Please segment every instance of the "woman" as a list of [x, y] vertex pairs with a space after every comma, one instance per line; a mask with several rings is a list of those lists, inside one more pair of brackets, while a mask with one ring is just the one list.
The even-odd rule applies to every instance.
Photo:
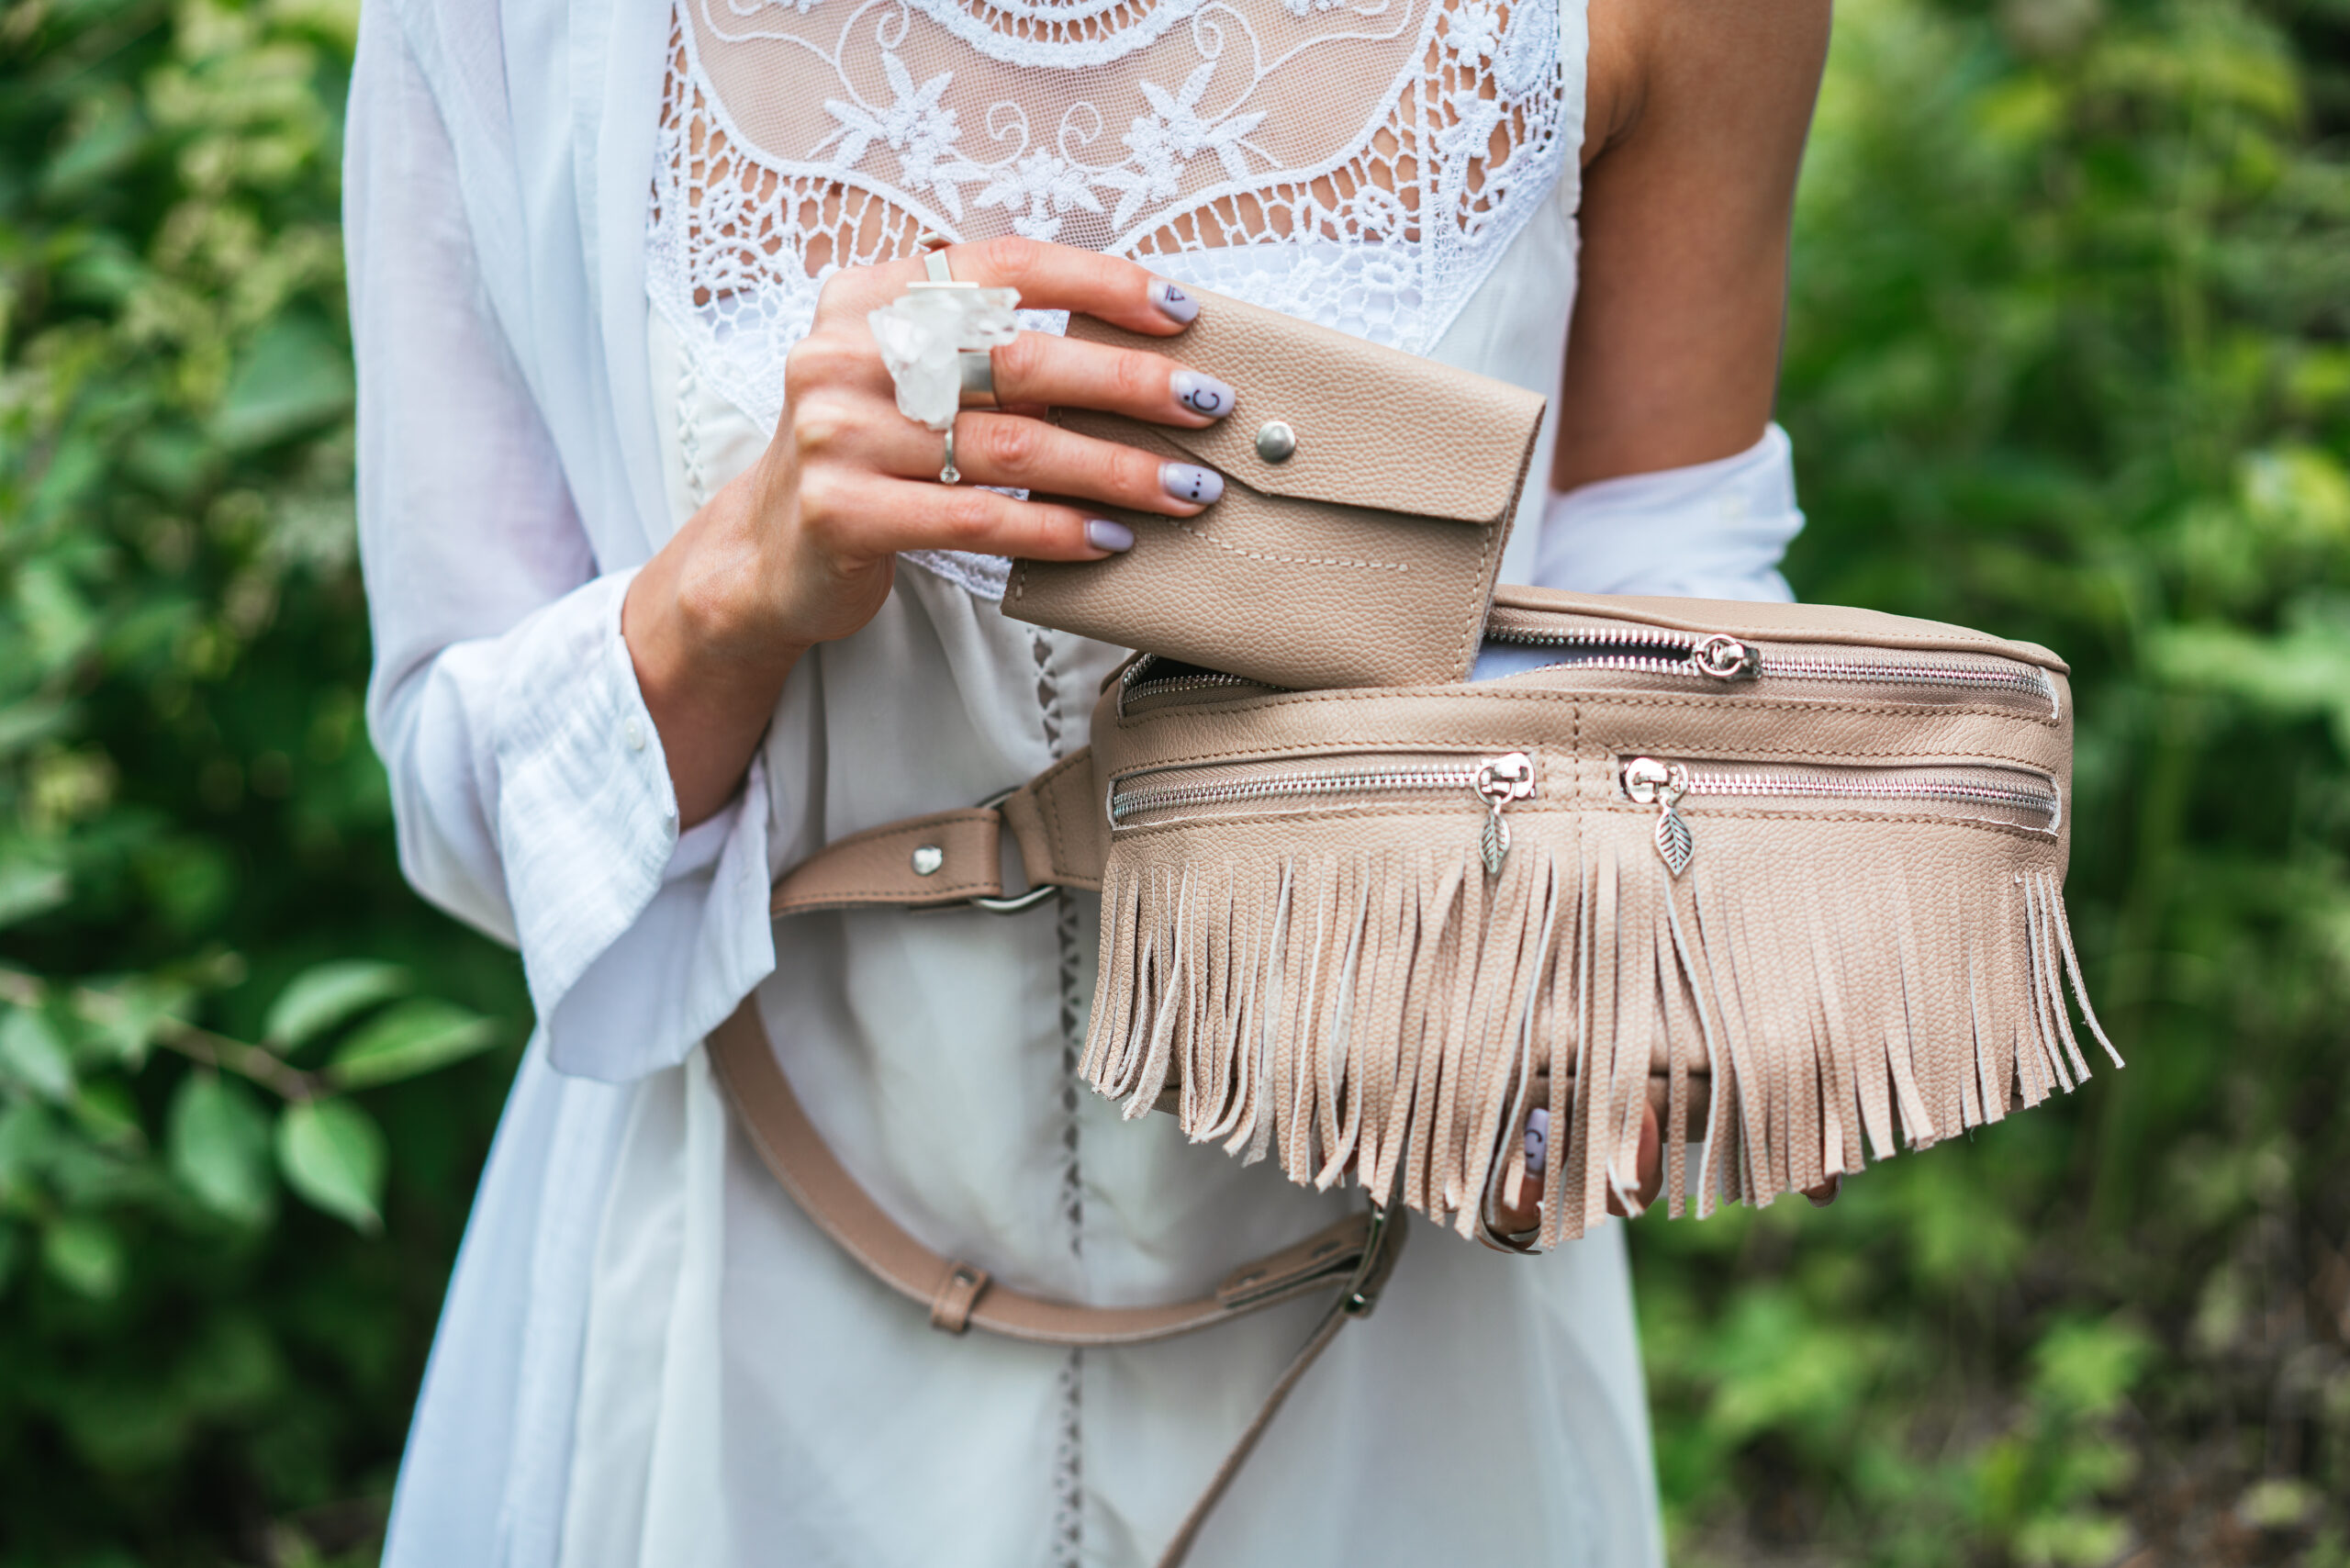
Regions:
[[[1182, 332], [1203, 288], [1250, 298], [1554, 395], [1539, 462], [1563, 498], [1522, 518], [1503, 577], [1597, 590], [1785, 597], [1775, 562], [1800, 521], [1772, 403], [1792, 189], [1827, 34], [1823, 0], [370, 0], [350, 111], [347, 232], [361, 375], [361, 524], [378, 651], [370, 720], [391, 777], [406, 871], [428, 898], [519, 947], [541, 1020], [484, 1179], [411, 1435], [386, 1560], [422, 1563], [1143, 1562], [1155, 1556], [1301, 1332], [1297, 1306], [1151, 1348], [1077, 1352], [940, 1335], [831, 1248], [733, 1136], [699, 1042], [748, 994], [826, 1140], [910, 1230], [1031, 1290], [1102, 1304], [1170, 1300], [1326, 1222], [1348, 1200], [1289, 1188], [1077, 1092], [1094, 912], [1073, 896], [1025, 914], [767, 916], [769, 879], [822, 844], [886, 820], [983, 800], [1081, 745], [1093, 690], [1120, 652], [1001, 616], [1002, 556], [1089, 561], [1139, 544], [1115, 524], [976, 486], [1056, 493], [1182, 518], [1212, 506], [1216, 481], [1040, 423], [1057, 402], [1199, 426], [1250, 392], [1057, 337], [1047, 314], [994, 359], [1004, 411], [961, 416], [958, 487], [941, 486], [939, 438], [897, 414], [865, 319], [921, 274], [919, 235], [942, 232], [956, 275], [1164, 338]], [[1301, 1388], [1202, 1538], [1196, 1562], [1654, 1563], [1662, 1556], [1620, 1233], [1526, 1261], [1431, 1238]]]

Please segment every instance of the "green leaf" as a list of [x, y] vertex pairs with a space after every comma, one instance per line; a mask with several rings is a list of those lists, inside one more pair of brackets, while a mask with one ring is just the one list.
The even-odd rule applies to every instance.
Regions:
[[264, 1024], [264, 1039], [281, 1051], [294, 1049], [369, 1007], [407, 991], [413, 979], [404, 968], [375, 960], [334, 960], [307, 968], [289, 981], [273, 1003]]
[[197, 1072], [184, 1080], [173, 1098], [168, 1117], [169, 1161], [173, 1173], [206, 1207], [243, 1226], [257, 1226], [266, 1221], [273, 1208], [274, 1188], [270, 1171], [270, 1128], [267, 1114], [252, 1092], [240, 1083], [214, 1073]]
[[231, 450], [262, 447], [321, 423], [346, 410], [352, 398], [353, 377], [347, 349], [331, 330], [306, 316], [282, 318], [265, 330], [239, 364], [215, 424], [215, 435]]
[[71, 1105], [73, 1119], [94, 1144], [120, 1150], [134, 1151], [143, 1144], [143, 1132], [137, 1104], [128, 1086], [118, 1079], [109, 1078], [83, 1082]]
[[290, 1187], [308, 1203], [370, 1234], [381, 1227], [380, 1204], [386, 1166], [386, 1149], [382, 1133], [364, 1112], [348, 1100], [332, 1099], [295, 1104], [279, 1118], [275, 1138], [278, 1164]]
[[63, 869], [35, 859], [12, 857], [0, 860], [0, 928], [39, 914], [65, 904], [71, 894], [71, 884]]
[[416, 1076], [483, 1051], [496, 1043], [498, 1032], [494, 1022], [451, 1003], [432, 999], [420, 999], [395, 1007], [364, 1027], [337, 1053], [327, 1072], [340, 1087], [356, 1089]]
[[185, 1022], [195, 993], [187, 985], [140, 977], [101, 988], [97, 995], [84, 999], [75, 1011], [87, 1027], [84, 1037], [85, 1061], [94, 1054], [113, 1058], [134, 1070], [142, 1065], [154, 1040], [165, 1025]]
[[118, 1234], [102, 1221], [87, 1215], [69, 1215], [51, 1224], [43, 1236], [42, 1260], [51, 1275], [74, 1292], [93, 1299], [111, 1298], [119, 1289], [124, 1265], [124, 1250]]
[[11, 1007], [0, 1020], [0, 1073], [46, 1099], [62, 1102], [73, 1094], [74, 1081], [69, 1053], [54, 1028], [38, 1009]]
[[49, 1169], [60, 1145], [61, 1135], [53, 1114], [37, 1103], [21, 1101], [0, 1110], [0, 1200], [8, 1197], [13, 1191], [28, 1186]]

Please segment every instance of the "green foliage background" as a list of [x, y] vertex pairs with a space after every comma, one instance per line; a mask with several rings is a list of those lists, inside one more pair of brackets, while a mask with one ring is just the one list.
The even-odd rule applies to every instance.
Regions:
[[[2080, 752], [2071, 894], [2095, 988], [2133, 1067], [2066, 1103], [1851, 1181], [1839, 1205], [1634, 1228], [1660, 1459], [1680, 1563], [2350, 1565], [2350, 0], [1846, 0], [1802, 197], [1785, 397], [1811, 525], [1790, 568], [1805, 596], [1945, 617], [2048, 642], [2076, 661]], [[367, 650], [352, 551], [350, 395], [335, 218], [338, 121], [354, 21], [348, 0], [0, 0], [0, 1566], [368, 1562], [440, 1293], [527, 1014], [512, 959], [423, 909], [395, 873], [384, 784], [358, 720]]]

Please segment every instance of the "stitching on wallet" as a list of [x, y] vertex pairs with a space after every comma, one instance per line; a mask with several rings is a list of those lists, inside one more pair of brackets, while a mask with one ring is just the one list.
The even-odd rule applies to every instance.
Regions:
[[1188, 534], [1217, 549], [1241, 557], [1266, 564], [1301, 565], [1386, 570], [1406, 573], [1411, 569], [1407, 564], [1342, 558], [1300, 557], [1273, 554], [1248, 550], [1228, 544], [1202, 531], [1177, 520], [1156, 518], [1151, 520]]

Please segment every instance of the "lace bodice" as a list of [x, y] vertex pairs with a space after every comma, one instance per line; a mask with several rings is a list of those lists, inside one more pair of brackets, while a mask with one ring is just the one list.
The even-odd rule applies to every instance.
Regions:
[[1550, 188], [1566, 156], [1559, 0], [678, 0], [650, 223], [649, 290], [712, 388], [765, 425], [780, 413], [785, 353], [810, 327], [822, 282], [833, 270], [904, 253], [925, 228], [962, 241], [1013, 232], [1147, 259], [1176, 275], [1415, 352], [1433, 344]]

